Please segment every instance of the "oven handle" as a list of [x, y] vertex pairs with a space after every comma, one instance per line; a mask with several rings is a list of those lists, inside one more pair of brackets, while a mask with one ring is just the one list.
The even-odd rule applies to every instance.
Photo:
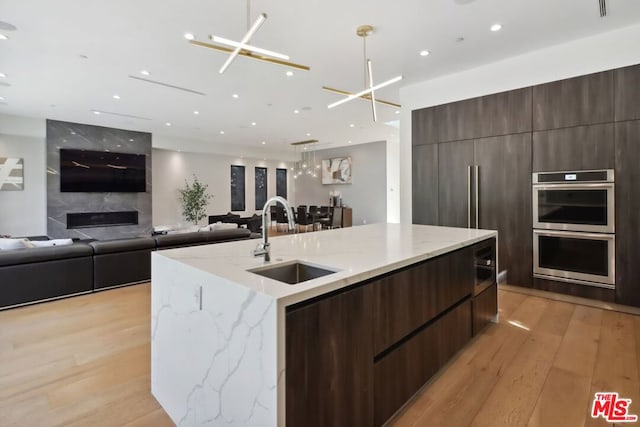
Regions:
[[574, 184], [533, 184], [533, 188], [536, 190], [548, 190], [569, 189], [573, 190], [588, 189], [614, 189], [614, 183], [576, 183]]
[[615, 234], [591, 233], [568, 231], [546, 230], [533, 230], [534, 234], [544, 236], [550, 236], [571, 237], [587, 239], [592, 240], [615, 240]]

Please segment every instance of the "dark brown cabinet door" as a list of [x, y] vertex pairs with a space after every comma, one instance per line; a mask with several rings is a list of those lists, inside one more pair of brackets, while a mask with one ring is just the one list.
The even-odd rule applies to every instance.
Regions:
[[621, 121], [640, 119], [640, 65], [617, 69], [614, 73], [615, 87], [615, 121]]
[[432, 144], [439, 142], [441, 121], [438, 119], [437, 114], [436, 107], [430, 107], [412, 111], [412, 145]]
[[414, 146], [412, 150], [412, 194], [413, 224], [438, 225], [438, 147], [436, 143], [428, 145]]
[[477, 99], [478, 120], [476, 120], [477, 128], [471, 138], [476, 138], [530, 132], [532, 128], [531, 120], [532, 108], [532, 90], [531, 87], [484, 96]]
[[533, 87], [533, 130], [544, 130], [575, 126], [612, 122], [614, 117], [613, 110], [613, 71], [607, 71], [558, 81], [540, 85]]
[[584, 126], [533, 132], [533, 172], [601, 169], [614, 169], [614, 127], [613, 123]]
[[458, 141], [438, 144], [438, 166], [439, 170], [438, 183], [438, 194], [439, 226], [467, 227], [470, 213], [468, 199], [469, 184], [468, 167], [474, 164], [474, 141]]
[[333, 426], [338, 427], [369, 426], [373, 425], [373, 356], [371, 328], [371, 308], [370, 287], [365, 285], [321, 300], [286, 313], [286, 424], [293, 427], [304, 426]]
[[497, 284], [494, 284], [473, 298], [472, 304], [473, 312], [473, 336], [477, 335], [482, 329], [494, 319], [498, 311], [497, 302]]
[[417, 265], [379, 280], [372, 283], [373, 307], [374, 352], [379, 354], [421, 327], [437, 315], [471, 294], [474, 286], [472, 252], [470, 248], [464, 248], [455, 252]]
[[616, 225], [616, 302], [627, 305], [640, 306], [640, 267], [638, 261], [638, 255], [640, 251], [640, 192], [638, 188], [640, 181], [640, 121], [629, 121], [616, 124], [616, 167], [615, 171]]
[[499, 269], [508, 271], [507, 279], [510, 284], [525, 286], [531, 286], [533, 269], [532, 250], [531, 135], [530, 133], [480, 139], [475, 141], [475, 161], [479, 168], [479, 228], [498, 230]]

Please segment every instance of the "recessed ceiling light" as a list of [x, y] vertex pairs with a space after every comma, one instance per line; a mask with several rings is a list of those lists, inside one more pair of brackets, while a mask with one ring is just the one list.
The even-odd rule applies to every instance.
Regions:
[[240, 97], [239, 96], [238, 94], [233, 94], [232, 97], [236, 99]]
[[113, 96], [113, 100], [114, 99], [118, 100], [122, 98], [117, 94], [114, 94]]
[[92, 112], [96, 115], [100, 115], [102, 113], [99, 111], [94, 111]]
[[304, 150], [307, 150], [309, 148], [305, 147], [304, 146]]
[[142, 70], [139, 72], [143, 75], [148, 76], [150, 75], [150, 72], [147, 70]]
[[289, 71], [291, 70], [285, 72], [286, 76], [290, 77], [294, 75], [293, 71]]
[[299, 114], [299, 109], [298, 111], [297, 109], [292, 112], [295, 114]]
[[1, 96], [0, 97], [0, 101], [5, 101], [5, 98]]
[[194, 110], [193, 113], [195, 115], [199, 115], [199, 111], [198, 110]]
[[494, 32], [500, 31], [502, 29], [502, 25], [498, 23], [494, 24], [490, 27], [490, 29], [493, 33]]
[[224, 129], [223, 131], [222, 129], [219, 133], [222, 135], [226, 134], [225, 133]]
[[349, 128], [353, 128], [356, 126], [353, 124], [348, 125], [351, 127]]
[[400, 114], [401, 113], [400, 110], [396, 110], [395, 113], [396, 114]]
[[348, 143], [351, 144], [352, 142], [353, 141], [349, 140]]
[[129, 142], [133, 142], [134, 140], [135, 139], [131, 138], [130, 137]]
[[4, 73], [0, 72], [0, 78], [5, 78], [8, 76]]
[[117, 147], [120, 148], [121, 146], [121, 144], [117, 144]]
[[419, 54], [424, 57], [429, 55], [431, 53], [427, 50], [421, 50]]
[[185, 39], [189, 40], [193, 40], [195, 39], [195, 35], [192, 33], [185, 33], [184, 36]]
[[165, 125], [167, 126], [171, 126], [173, 125], [169, 122], [166, 122]]
[[256, 122], [252, 122], [251, 124], [252, 126], [256, 126], [258, 124]]
[[3, 34], [0, 34], [0, 40], [8, 40], [9, 38], [9, 37]]
[[306, 136], [310, 137], [311, 135], [311, 133], [306, 133]]
[[266, 145], [266, 141], [262, 141], [262, 145]]

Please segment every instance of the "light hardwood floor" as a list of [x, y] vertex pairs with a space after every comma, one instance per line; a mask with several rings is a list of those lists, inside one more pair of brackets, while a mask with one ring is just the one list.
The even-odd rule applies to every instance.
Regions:
[[[592, 421], [588, 412], [595, 391], [617, 391], [624, 397], [633, 398], [632, 412], [640, 415], [640, 388], [638, 378], [640, 362], [640, 317], [505, 291], [499, 291], [500, 322], [485, 329], [390, 422], [391, 426], [586, 426], [609, 425], [601, 419]], [[150, 393], [150, 288], [149, 284], [134, 286], [17, 309], [0, 312], [0, 426], [164, 426], [173, 424]]]

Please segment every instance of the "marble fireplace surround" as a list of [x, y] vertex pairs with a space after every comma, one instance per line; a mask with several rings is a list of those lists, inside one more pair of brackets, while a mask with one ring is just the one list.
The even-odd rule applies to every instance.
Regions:
[[[52, 238], [73, 238], [102, 240], [150, 235], [152, 230], [152, 159], [151, 133], [140, 132], [67, 122], [52, 120], [46, 120], [47, 178], [47, 234]], [[91, 193], [61, 192], [59, 176], [60, 159], [59, 150], [67, 148], [140, 154], [146, 155], [146, 192], [134, 193]], [[86, 227], [67, 230], [67, 214], [120, 212], [122, 211], [138, 211], [138, 224], [126, 225]]]

